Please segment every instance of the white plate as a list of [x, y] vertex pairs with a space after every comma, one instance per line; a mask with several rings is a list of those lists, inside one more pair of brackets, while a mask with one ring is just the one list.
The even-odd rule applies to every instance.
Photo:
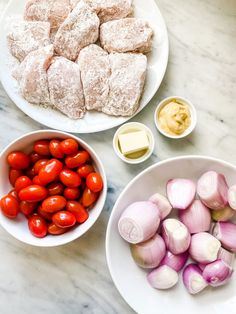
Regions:
[[198, 295], [192, 296], [188, 293], [184, 287], [181, 279], [176, 287], [166, 291], [154, 290], [148, 283], [146, 279], [146, 272], [137, 266], [134, 262], [130, 253], [129, 246], [119, 235], [117, 226], [119, 218], [126, 207], [133, 202], [147, 199], [157, 191], [165, 194], [165, 186], [168, 179], [176, 177], [183, 177], [195, 180], [205, 171], [210, 170], [214, 170], [225, 174], [229, 184], [235, 184], [236, 180], [236, 167], [228, 163], [213, 158], [194, 156], [187, 156], [167, 160], [156, 164], [150, 167], [141, 173], [129, 183], [118, 199], [113, 209], [108, 225], [106, 239], [106, 250], [108, 266], [113, 280], [118, 290], [129, 305], [139, 314], [160, 314], [164, 313], [169, 314], [175, 313], [188, 314], [210, 314], [208, 313], [220, 314], [224, 313], [231, 314], [236, 314], [236, 274], [234, 273], [232, 280], [225, 286], [218, 288], [208, 288]]
[[[87, 113], [85, 117], [81, 120], [73, 120], [60, 113], [59, 111], [41, 106], [30, 104], [19, 95], [18, 88], [16, 81], [12, 78], [11, 73], [14, 59], [10, 54], [7, 46], [6, 35], [9, 31], [11, 22], [22, 17], [25, 1], [11, 0], [8, 5], [4, 13], [0, 22], [0, 77], [2, 84], [9, 96], [18, 107], [25, 113], [33, 119], [49, 127], [69, 132], [80, 133], [91, 133], [106, 130], [118, 126], [131, 118], [111, 117], [101, 113], [91, 112]], [[153, 44], [153, 51], [148, 57], [148, 71], [144, 94], [142, 98], [140, 107], [137, 113], [141, 111], [150, 101], [158, 89], [164, 76], [168, 60], [168, 50], [169, 52], [168, 37], [165, 22], [154, 0], [134, 0], [135, 8], [135, 16], [143, 18], [148, 20], [153, 28], [155, 33]]]

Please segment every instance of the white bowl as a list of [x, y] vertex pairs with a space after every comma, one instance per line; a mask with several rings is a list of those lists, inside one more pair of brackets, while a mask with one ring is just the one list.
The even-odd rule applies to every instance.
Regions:
[[52, 247], [62, 245], [70, 242], [78, 238], [90, 229], [98, 218], [103, 208], [106, 199], [107, 191], [107, 182], [104, 168], [100, 159], [93, 149], [90, 146], [80, 139], [70, 134], [62, 132], [50, 130], [43, 130], [30, 133], [28, 133], [9, 144], [0, 155], [0, 167], [1, 171], [0, 178], [0, 197], [8, 193], [12, 188], [8, 178], [9, 167], [6, 161], [8, 154], [13, 151], [22, 150], [28, 153], [32, 150], [32, 145], [34, 141], [41, 139], [49, 139], [56, 138], [60, 139], [73, 138], [85, 149], [89, 152], [93, 160], [95, 169], [101, 174], [104, 184], [104, 188], [99, 197], [94, 208], [90, 210], [90, 214], [89, 218], [85, 223], [62, 235], [54, 236], [49, 235], [44, 238], [37, 238], [30, 234], [27, 224], [27, 220], [23, 215], [19, 214], [16, 220], [11, 220], [7, 218], [0, 212], [0, 223], [5, 230], [18, 240], [31, 245], [43, 247]]
[[[184, 138], [191, 134], [194, 130], [196, 126], [197, 122], [197, 114], [196, 110], [194, 106], [190, 101], [185, 98], [178, 96], [170, 96], [161, 101], [158, 105], [155, 111], [154, 116], [154, 120], [156, 127], [161, 134], [169, 138], [174, 139], [179, 139]], [[159, 113], [163, 107], [167, 104], [173, 100], [176, 100], [181, 103], [186, 104], [189, 108], [191, 116], [191, 123], [190, 125], [182, 134], [178, 135], [172, 135], [164, 131], [161, 127], [158, 119]]]
[[[120, 159], [129, 164], [138, 164], [143, 162], [147, 160], [152, 154], [154, 150], [155, 144], [155, 142], [153, 134], [151, 130], [145, 125], [141, 123], [135, 122], [131, 122], [123, 125], [117, 130], [113, 138], [113, 148], [116, 154]], [[147, 135], [149, 142], [149, 147], [145, 154], [138, 158], [137, 159], [129, 158], [121, 153], [119, 146], [119, 140], [118, 138], [119, 134], [127, 133], [128, 129], [130, 131], [145, 131]]]
[[171, 178], [178, 177], [182, 177], [196, 180], [204, 172], [208, 170], [214, 170], [219, 172], [225, 174], [229, 185], [236, 183], [236, 167], [226, 162], [209, 157], [193, 156], [187, 156], [167, 160], [156, 164], [146, 169], [131, 181], [119, 197], [113, 209], [108, 225], [106, 237], [106, 253], [108, 266], [113, 280], [118, 290], [129, 305], [139, 314], [152, 314], [163, 313], [170, 314], [175, 313], [190, 314], [205, 314], [214, 313], [218, 314], [225, 313], [235, 314], [236, 300], [236, 275], [234, 274], [232, 280], [225, 286], [218, 288], [208, 288], [198, 295], [193, 296], [188, 293], [182, 283], [181, 276], [178, 285], [171, 290], [163, 291], [153, 289], [148, 283], [146, 279], [146, 272], [137, 266], [134, 262], [131, 256], [128, 244], [120, 237], [117, 226], [119, 218], [126, 207], [133, 202], [137, 201], [146, 200], [153, 194], [157, 192], [165, 193], [166, 182]]

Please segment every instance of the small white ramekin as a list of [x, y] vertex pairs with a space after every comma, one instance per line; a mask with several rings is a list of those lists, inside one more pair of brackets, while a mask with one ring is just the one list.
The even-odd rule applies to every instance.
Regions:
[[[166, 98], [159, 103], [155, 111], [154, 116], [154, 120], [156, 127], [161, 134], [169, 138], [174, 139], [179, 139], [184, 138], [191, 134], [195, 128], [197, 123], [197, 113], [195, 108], [193, 104], [188, 100], [182, 97], [176, 96], [171, 96], [167, 98]], [[180, 103], [186, 104], [189, 108], [191, 116], [191, 123], [189, 127], [182, 134], [178, 135], [172, 135], [164, 131], [161, 127], [159, 123], [158, 117], [160, 112], [162, 108], [170, 102], [173, 100], [177, 100]]]
[[[121, 160], [129, 164], [138, 164], [143, 162], [147, 160], [152, 154], [154, 150], [155, 144], [155, 142], [153, 134], [151, 130], [145, 125], [141, 123], [135, 122], [131, 122], [123, 125], [117, 130], [114, 136], [113, 141], [113, 147], [116, 154]], [[149, 141], [149, 148], [145, 154], [140, 157], [136, 159], [131, 158], [133, 159], [127, 157], [122, 154], [119, 148], [119, 142], [118, 138], [119, 134], [121, 134], [127, 131], [128, 130], [135, 131], [139, 131], [144, 130], [146, 133], [148, 137]]]

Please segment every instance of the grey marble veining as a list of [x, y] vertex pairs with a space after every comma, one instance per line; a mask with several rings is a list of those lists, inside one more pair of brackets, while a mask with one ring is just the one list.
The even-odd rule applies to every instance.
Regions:
[[[121, 191], [128, 182], [143, 169], [159, 160], [185, 154], [203, 154], [221, 158], [236, 164], [236, 60], [235, 56], [236, 46], [236, 0], [174, 0], [157, 0], [168, 27], [170, 42], [170, 55], [169, 64], [163, 84], [150, 104], [133, 120], [145, 123], [155, 132], [156, 146], [153, 156], [144, 164], [136, 166], [130, 166], [123, 163], [115, 156], [112, 147], [112, 138], [116, 129], [97, 134], [80, 136], [92, 145], [99, 154], [105, 165], [109, 183], [109, 189], [108, 198], [103, 213], [91, 231], [80, 239], [68, 245], [57, 248], [43, 249], [27, 246], [15, 240], [0, 228], [0, 314], [16, 314], [45, 313], [72, 314], [76, 313], [87, 314], [98, 314], [133, 313], [120, 296], [112, 282], [106, 265], [104, 244], [106, 227], [113, 204]], [[194, 103], [198, 112], [198, 123], [196, 131], [187, 139], [176, 141], [168, 140], [157, 133], [153, 120], [155, 105], [163, 98], [173, 94], [184, 96]], [[21, 112], [9, 99], [0, 86], [0, 149], [4, 148], [10, 141], [27, 132], [44, 128]], [[0, 0], [0, 13], [7, 2], [6, 0]]]

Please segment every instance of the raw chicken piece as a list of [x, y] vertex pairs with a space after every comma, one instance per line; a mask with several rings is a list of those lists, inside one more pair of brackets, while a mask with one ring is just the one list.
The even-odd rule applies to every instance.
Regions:
[[102, 47], [109, 52], [134, 52], [147, 53], [151, 51], [153, 31], [147, 22], [143, 20], [134, 18], [127, 18], [123, 19], [112, 21], [102, 24], [100, 28], [100, 39]]
[[65, 57], [71, 60], [76, 60], [81, 49], [90, 44], [95, 42], [98, 38], [99, 30], [99, 19], [96, 14], [91, 8], [82, 1], [79, 3], [62, 24], [57, 33], [55, 37], [54, 44], [54, 48], [57, 54]]
[[106, 106], [101, 110], [106, 114], [118, 116], [131, 116], [135, 113], [138, 108], [140, 98], [142, 94], [146, 75], [147, 61], [146, 56], [141, 54], [123, 53], [111, 53], [109, 57], [111, 68], [111, 75], [109, 85], [110, 85], [109, 100]]
[[109, 78], [111, 73], [108, 55], [102, 48], [94, 44], [91, 44], [80, 51], [79, 57], [77, 61], [79, 64], [81, 72], [81, 76], [84, 92], [86, 108], [88, 110], [96, 110], [101, 111], [104, 106], [108, 101], [109, 87]]
[[120, 19], [126, 17], [132, 13], [133, 13], [133, 9], [132, 2], [134, 0], [83, 0], [87, 3], [95, 10], [98, 15], [99, 18], [101, 23], [103, 23], [111, 20]]
[[79, 66], [75, 63], [63, 57], [54, 57], [51, 65], [48, 71], [48, 80], [50, 96], [51, 103], [59, 110], [72, 119], [76, 119], [84, 117], [85, 109], [83, 90], [80, 75], [80, 71]]
[[46, 46], [50, 44], [50, 38], [49, 40], [50, 30], [50, 23], [46, 22], [19, 22], [21, 23], [13, 24], [12, 31], [8, 34], [7, 38], [9, 47], [12, 55], [16, 57], [21, 63], [24, 59], [30, 52], [38, 49], [38, 48]]
[[25, 7], [25, 11], [24, 16], [25, 20], [32, 21], [46, 21], [50, 22], [52, 30], [58, 29], [59, 27], [69, 14], [70, 13], [72, 8], [71, 7], [70, 0], [28, 0]]
[[28, 102], [36, 104], [50, 104], [49, 95], [47, 75], [47, 70], [50, 65], [53, 54], [53, 46], [49, 45], [29, 53], [13, 74], [13, 75], [19, 82], [20, 91], [22, 95]]

